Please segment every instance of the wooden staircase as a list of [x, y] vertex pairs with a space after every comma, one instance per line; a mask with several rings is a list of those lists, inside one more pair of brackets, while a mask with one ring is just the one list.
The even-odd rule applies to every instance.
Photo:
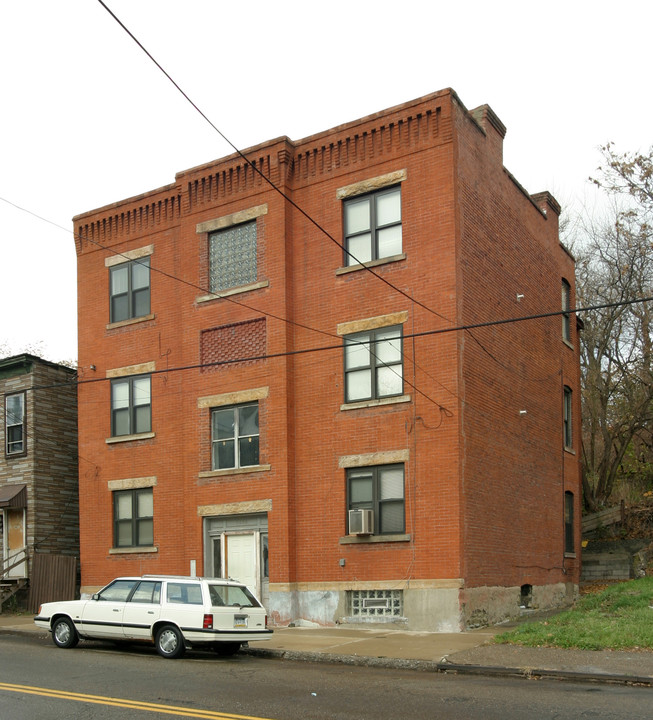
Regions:
[[26, 562], [26, 552], [21, 552], [20, 556], [14, 556], [14, 558], [3, 562], [0, 559], [0, 613], [2, 613], [4, 605], [22, 589], [27, 585], [28, 579], [24, 577], [9, 577], [9, 571], [18, 566]]
[[23, 578], [15, 579], [5, 579], [0, 582], [0, 613], [2, 613], [4, 604], [11, 598], [27, 585], [28, 580]]

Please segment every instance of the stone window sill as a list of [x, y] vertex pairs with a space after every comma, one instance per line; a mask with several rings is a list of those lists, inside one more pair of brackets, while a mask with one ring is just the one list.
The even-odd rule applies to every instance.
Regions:
[[156, 435], [153, 431], [148, 433], [144, 433], [106, 438], [105, 441], [106, 444], [114, 444], [126, 442], [130, 442], [137, 441], [154, 438]]
[[239, 475], [269, 471], [272, 467], [268, 464], [262, 465], [250, 466], [239, 468], [228, 468], [219, 470], [207, 471], [203, 471], [198, 474], [199, 479], [221, 477], [235, 475]]
[[109, 554], [113, 555], [120, 554], [127, 554], [150, 553], [158, 553], [158, 547], [154, 546], [144, 546], [140, 547], [129, 547], [109, 548]]
[[391, 405], [409, 402], [411, 401], [411, 395], [403, 395], [401, 396], [397, 396], [386, 398], [372, 400], [368, 400], [350, 403], [346, 403], [340, 406], [340, 411], [347, 411], [365, 408], [382, 407], [382, 406]]
[[373, 268], [387, 264], [405, 260], [407, 255], [404, 252], [396, 255], [390, 256], [367, 262], [339, 268], [335, 272], [336, 276], [358, 271], [368, 268]]
[[259, 289], [269, 287], [269, 280], [265, 280], [230, 289], [216, 293], [212, 293], [196, 297], [196, 303], [200, 304], [217, 300], [234, 295], [250, 292]]
[[408, 542], [411, 538], [410, 534], [390, 534], [386, 535], [378, 535], [360, 536], [352, 535], [344, 536], [339, 539], [339, 544], [368, 544], [390, 542]]
[[117, 322], [110, 323], [106, 325], [106, 330], [112, 330], [133, 325], [153, 320], [156, 318], [155, 314], [149, 314], [144, 316], [129, 319]]

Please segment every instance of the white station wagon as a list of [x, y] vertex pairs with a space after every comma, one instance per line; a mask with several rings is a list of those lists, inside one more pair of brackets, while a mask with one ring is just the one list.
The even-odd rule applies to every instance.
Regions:
[[267, 626], [266, 611], [245, 585], [235, 581], [216, 578], [144, 575], [143, 577], [126, 577], [118, 578], [87, 600], [62, 601], [42, 604], [34, 621], [37, 626], [51, 631], [54, 644], [61, 648], [74, 648], [80, 639], [105, 639], [120, 642], [145, 642], [154, 644], [159, 654], [165, 658], [177, 658], [183, 655], [187, 646], [209, 646], [221, 655], [230, 655], [238, 651], [244, 642], [268, 639], [272, 632]]

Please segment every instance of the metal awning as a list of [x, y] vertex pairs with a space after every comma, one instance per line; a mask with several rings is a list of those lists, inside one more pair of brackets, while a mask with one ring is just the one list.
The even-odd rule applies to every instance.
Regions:
[[0, 508], [4, 508], [8, 507], [13, 508], [25, 508], [27, 504], [27, 499], [26, 484], [8, 484], [6, 485], [0, 485]]

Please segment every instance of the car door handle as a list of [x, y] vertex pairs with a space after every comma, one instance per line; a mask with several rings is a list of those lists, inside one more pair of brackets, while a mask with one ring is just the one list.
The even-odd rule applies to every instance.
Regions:
[[120, 609], [115, 608], [114, 607], [113, 612], [120, 612]]

